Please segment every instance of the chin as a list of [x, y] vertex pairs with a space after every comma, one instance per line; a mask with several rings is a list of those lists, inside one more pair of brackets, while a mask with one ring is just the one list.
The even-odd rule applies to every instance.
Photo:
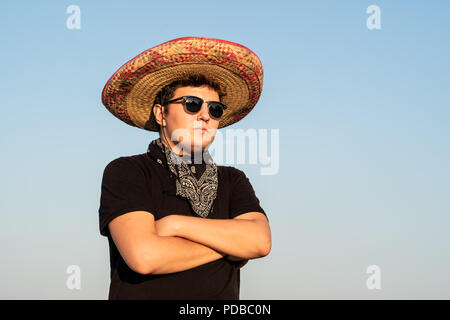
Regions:
[[183, 144], [183, 141], [178, 141], [177, 144], [191, 154], [191, 150], [195, 151], [193, 152], [199, 152], [197, 151], [203, 150], [211, 145], [214, 140], [215, 136], [216, 135], [211, 135], [210, 133], [200, 134], [198, 132], [194, 132], [191, 137], [192, 137], [192, 140], [184, 142]]
[[195, 136], [194, 140], [192, 141], [191, 146], [192, 147], [196, 146], [198, 148], [202, 147], [201, 148], [203, 149], [209, 146], [214, 140], [214, 136], [209, 135], [211, 134], [206, 133], [206, 134]]

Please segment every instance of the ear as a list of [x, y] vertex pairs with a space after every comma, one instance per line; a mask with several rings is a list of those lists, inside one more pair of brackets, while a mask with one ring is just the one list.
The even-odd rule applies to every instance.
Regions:
[[166, 124], [166, 122], [163, 115], [163, 109], [164, 107], [159, 104], [155, 104], [153, 108], [153, 113], [156, 121], [161, 127], [161, 118], [163, 118], [162, 121], [162, 126], [165, 126]]

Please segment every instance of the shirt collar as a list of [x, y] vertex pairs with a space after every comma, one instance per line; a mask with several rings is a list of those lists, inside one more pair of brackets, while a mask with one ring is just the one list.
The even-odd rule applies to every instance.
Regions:
[[166, 168], [167, 168], [167, 161], [165, 156], [161, 149], [157, 146], [156, 141], [157, 140], [153, 140], [149, 145], [147, 151], [148, 155], [155, 161], [159, 164]]
[[148, 156], [154, 161], [156, 162], [158, 166], [164, 167], [166, 170], [168, 180], [164, 179], [163, 181], [167, 181], [161, 187], [163, 192], [172, 195], [176, 195], [176, 190], [175, 177], [170, 171], [168, 167], [166, 158], [161, 149], [157, 145], [154, 139], [149, 145], [147, 151]]

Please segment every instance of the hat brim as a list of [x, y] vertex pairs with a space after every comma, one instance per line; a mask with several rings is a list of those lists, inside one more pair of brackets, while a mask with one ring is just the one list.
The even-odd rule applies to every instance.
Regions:
[[219, 121], [219, 129], [228, 126], [242, 119], [253, 109], [261, 95], [263, 82], [263, 72], [262, 65], [258, 57], [249, 49], [236, 43], [218, 39], [194, 37], [188, 37], [171, 40], [143, 52], [120, 67], [111, 77], [106, 84], [102, 92], [102, 102], [112, 114], [128, 124], [150, 131], [157, 131], [158, 127], [152, 111], [154, 101], [159, 91], [172, 82], [193, 74], [202, 74], [217, 83], [226, 94], [221, 100], [228, 107]]

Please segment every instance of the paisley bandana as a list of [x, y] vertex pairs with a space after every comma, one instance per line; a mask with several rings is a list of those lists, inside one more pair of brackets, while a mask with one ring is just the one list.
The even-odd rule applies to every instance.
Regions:
[[[166, 156], [168, 169], [176, 176], [176, 195], [186, 198], [189, 202], [194, 212], [201, 217], [206, 218], [212, 209], [214, 201], [217, 195], [218, 184], [217, 167], [207, 149], [202, 152], [202, 163], [196, 166], [192, 165], [189, 169], [189, 164], [193, 163], [194, 156], [180, 156], [174, 152], [162, 142], [160, 137], [152, 142], [156, 143]], [[198, 180], [195, 174], [197, 169], [200, 170], [204, 168], [204, 171]]]

